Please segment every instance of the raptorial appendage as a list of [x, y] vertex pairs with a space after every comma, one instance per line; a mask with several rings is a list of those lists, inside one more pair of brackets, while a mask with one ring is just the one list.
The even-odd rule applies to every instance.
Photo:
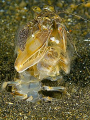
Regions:
[[[48, 91], [58, 91], [59, 89], [63, 89], [65, 88], [61, 86], [57, 87], [41, 86], [41, 80], [45, 79], [50, 77], [52, 81], [53, 80], [57, 80], [60, 75], [60, 71], [64, 71], [67, 75], [70, 71], [70, 66], [72, 50], [72, 46], [69, 40], [68, 35], [69, 33], [62, 22], [61, 18], [57, 15], [55, 13], [51, 8], [52, 7], [45, 7], [41, 12], [41, 10], [36, 14], [34, 19], [26, 24], [19, 32], [18, 35], [17, 46], [16, 44], [17, 50], [17, 57], [15, 63], [15, 68], [16, 70], [19, 74], [19, 79], [16, 79], [15, 82], [10, 82], [6, 83], [9, 85], [12, 84], [17, 88], [12, 90], [14, 91], [12, 92], [18, 93], [21, 98], [26, 99], [30, 101], [33, 101], [41, 97], [38, 93], [39, 90], [44, 89]], [[55, 78], [57, 79], [53, 79], [53, 77]]]

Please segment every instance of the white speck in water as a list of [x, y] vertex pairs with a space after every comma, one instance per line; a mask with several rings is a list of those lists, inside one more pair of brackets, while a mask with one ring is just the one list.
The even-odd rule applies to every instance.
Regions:
[[2, 10], [1, 8], [0, 12], [4, 12], [3, 8]]
[[25, 6], [24, 9], [27, 9]]
[[2, 2], [5, 2], [5, 0], [2, 0]]
[[22, 18], [27, 18], [24, 16], [22, 16]]
[[90, 41], [90, 39], [86, 39], [83, 41]]

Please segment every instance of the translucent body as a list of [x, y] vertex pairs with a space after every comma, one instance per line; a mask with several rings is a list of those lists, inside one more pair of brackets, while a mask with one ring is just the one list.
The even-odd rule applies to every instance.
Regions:
[[[61, 18], [57, 15], [55, 13], [52, 8], [46, 7], [41, 11], [37, 13], [34, 19], [27, 24], [20, 30], [18, 34], [17, 47], [17, 57], [15, 63], [15, 68], [16, 70], [19, 74], [19, 79], [15, 79], [15, 82], [8, 82], [8, 85], [14, 85], [13, 89], [11, 90], [15, 93], [18, 93], [19, 96], [23, 96], [20, 98], [26, 99], [30, 101], [34, 101], [35, 99], [40, 98], [40, 95], [37, 93], [42, 89], [44, 89], [48, 91], [57, 91], [60, 89], [64, 89], [64, 87], [52, 87], [46, 86], [42, 87], [40, 81], [42, 80], [50, 77], [51, 80], [55, 80], [52, 78], [54, 77], [56, 81], [60, 75], [60, 71], [63, 70], [67, 75], [70, 71], [70, 61], [71, 57], [70, 56], [72, 53], [72, 46], [68, 38], [68, 34], [69, 34], [62, 22]], [[5, 88], [6, 84], [5, 83], [5, 86], [3, 85]]]

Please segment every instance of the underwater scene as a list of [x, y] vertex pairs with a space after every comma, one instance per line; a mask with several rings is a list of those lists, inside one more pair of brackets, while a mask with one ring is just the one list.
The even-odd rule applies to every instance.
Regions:
[[90, 119], [90, 83], [90, 13], [90, 1], [78, 0], [77, 1], [71, 0], [64, 1], [62, 0], [18, 0], [13, 1], [7, 0], [2, 0], [1, 2], [0, 16], [1, 14], [0, 23], [0, 37], [1, 35], [0, 44], [0, 48], [1, 53], [0, 57], [0, 120], [7, 120], [20, 120], [24, 119], [29, 120], [69, 120], [73, 119], [77, 120], [81, 119], [86, 120]]

